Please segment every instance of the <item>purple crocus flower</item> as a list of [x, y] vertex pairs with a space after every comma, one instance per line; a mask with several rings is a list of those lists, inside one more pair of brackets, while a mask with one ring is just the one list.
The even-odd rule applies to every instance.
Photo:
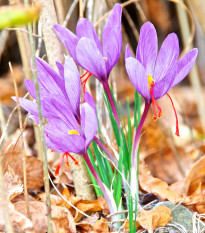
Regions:
[[90, 21], [85, 18], [79, 19], [77, 24], [76, 31], [76, 35], [71, 32], [71, 31], [60, 25], [54, 25], [54, 29], [56, 32], [59, 38], [75, 61], [79, 65], [84, 68], [87, 72], [88, 76], [82, 83], [84, 86], [84, 92], [85, 90], [85, 85], [88, 79], [92, 74], [102, 83], [105, 91], [109, 100], [115, 118], [119, 128], [120, 128], [120, 122], [111, 92], [108, 83], [108, 78], [111, 71], [114, 66], [117, 62], [119, 58], [121, 51], [122, 44], [121, 23], [121, 18], [122, 8], [120, 4], [115, 4], [115, 5], [108, 19], [103, 31], [102, 38], [102, 46], [93, 25]]
[[110, 72], [118, 60], [121, 52], [122, 43], [121, 26], [121, 16], [122, 8], [120, 4], [115, 4], [115, 5], [108, 19], [103, 31], [102, 40], [102, 46], [93, 25], [90, 21], [85, 18], [79, 19], [77, 24], [76, 31], [76, 35], [71, 32], [71, 31], [60, 25], [55, 25], [54, 28], [59, 38], [66, 48], [77, 64], [81, 66], [86, 70], [91, 73], [99, 79], [101, 83], [107, 82]]
[[[37, 68], [38, 80], [40, 84], [40, 97], [42, 101], [42, 111], [43, 117], [47, 118], [51, 116], [59, 117], [63, 117], [63, 113], [59, 110], [64, 109], [68, 114], [72, 113], [79, 122], [80, 118], [80, 95], [81, 89], [79, 72], [72, 58], [68, 56], [65, 59], [65, 63], [63, 67], [60, 63], [56, 63], [59, 70], [59, 74], [45, 62], [41, 58], [36, 58], [36, 64]], [[27, 100], [28, 99], [19, 98], [19, 102], [21, 107], [22, 107], [30, 113], [29, 117], [39, 123], [38, 116], [38, 110], [37, 103]], [[30, 80], [26, 80], [24, 81], [27, 89], [31, 96], [36, 100], [36, 95], [35, 84]], [[50, 101], [50, 109], [46, 110], [43, 103], [45, 99]], [[16, 101], [16, 96], [11, 98]]]
[[[56, 170], [55, 174], [58, 175], [60, 167], [62, 163], [64, 156], [68, 157], [69, 155], [77, 165], [79, 163], [74, 159], [70, 153], [74, 153], [79, 154], [84, 156], [87, 152], [87, 149], [95, 136], [98, 127], [96, 114], [92, 107], [87, 103], [83, 103], [81, 106], [81, 115], [80, 113], [81, 118], [80, 120], [81, 124], [79, 125], [78, 121], [77, 121], [72, 113], [70, 115], [66, 110], [62, 109], [61, 112], [65, 111], [64, 115], [68, 114], [67, 115], [67, 119], [63, 118], [53, 117], [48, 118], [48, 125], [45, 126], [44, 131], [46, 135], [46, 139], [45, 137], [47, 147], [57, 152], [62, 152], [63, 154], [61, 161], [58, 166]], [[50, 107], [50, 100], [44, 99], [44, 105], [46, 109]]]
[[[178, 121], [177, 115], [171, 97], [167, 93], [170, 89], [176, 85], [184, 79], [190, 71], [194, 64], [199, 50], [195, 48], [191, 50], [179, 60], [179, 45], [177, 35], [174, 33], [169, 34], [164, 41], [158, 53], [158, 44], [156, 31], [152, 23], [148, 22], [141, 27], [139, 41], [136, 53], [136, 58], [133, 58], [129, 49], [127, 45], [125, 57], [126, 68], [128, 75], [136, 90], [145, 98], [146, 104], [148, 106], [152, 103], [154, 115], [152, 119], [157, 120], [158, 117], [162, 116], [162, 112], [156, 100], [162, 97], [167, 94], [170, 99], [175, 112], [176, 120], [176, 135], [179, 136]], [[158, 115], [156, 110], [156, 109], [158, 110]]]

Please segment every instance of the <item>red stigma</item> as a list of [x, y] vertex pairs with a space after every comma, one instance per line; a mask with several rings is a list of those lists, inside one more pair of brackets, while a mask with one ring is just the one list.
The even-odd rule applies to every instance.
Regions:
[[[88, 80], [92, 74], [93, 73], [89, 73], [88, 70], [85, 74], [80, 77], [81, 79], [87, 75], [88, 73], [88, 75], [81, 83], [81, 85], [85, 85], [83, 87], [83, 94], [85, 94], [85, 92], [86, 84]], [[85, 100], [82, 101], [85, 102]]]
[[81, 79], [87, 75], [88, 73], [88, 71], [86, 71], [86, 73], [81, 76], [80, 79]]
[[77, 164], [79, 167], [79, 162], [71, 155], [67, 152], [63, 153], [63, 155], [57, 167], [55, 172], [55, 176], [58, 176], [59, 174], [60, 168], [63, 162], [64, 158], [65, 156], [66, 158], [66, 163], [67, 167], [71, 167], [69, 165], [68, 159], [68, 155], [74, 162], [76, 166]]
[[169, 98], [172, 104], [172, 106], [174, 110], [176, 121], [176, 130], [175, 134], [176, 136], [180, 136], [179, 131], [178, 117], [177, 114], [176, 109], [175, 109], [173, 101], [169, 94], [166, 95], [169, 97]]
[[[68, 159], [68, 155], [74, 161], [75, 165], [78, 165], [79, 166], [79, 161], [76, 160], [72, 155], [67, 152], [64, 153], [64, 156], [66, 156], [67, 159]], [[68, 160], [67, 161], [68, 161]]]

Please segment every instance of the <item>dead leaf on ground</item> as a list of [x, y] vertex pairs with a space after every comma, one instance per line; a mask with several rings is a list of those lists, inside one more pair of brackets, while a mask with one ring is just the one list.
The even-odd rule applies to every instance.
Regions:
[[[170, 189], [167, 183], [158, 178], [154, 178], [151, 174], [147, 167], [143, 161], [140, 162], [139, 183], [142, 189], [149, 193], [152, 193], [156, 195], [163, 200], [167, 200], [166, 199], [172, 202], [173, 203], [178, 203], [182, 201], [183, 200], [183, 196], [180, 195]], [[184, 200], [185, 202], [189, 200]]]
[[136, 218], [136, 219], [140, 225], [150, 233], [152, 233], [157, 227], [164, 226], [170, 221], [172, 220], [171, 213], [171, 209], [165, 206], [160, 206], [155, 209], [146, 211], [147, 210], [143, 210], [140, 212], [140, 216]]
[[200, 183], [203, 187], [205, 184], [205, 156], [202, 157], [202, 158], [195, 163], [189, 172], [186, 178], [184, 186], [184, 194], [190, 195], [191, 194], [197, 189]]
[[[75, 223], [73, 218], [69, 211], [66, 208], [52, 205], [51, 207], [52, 211], [53, 232], [58, 232], [75, 233], [76, 231]], [[47, 210], [46, 204], [43, 203], [38, 201], [33, 201], [35, 202], [29, 202], [29, 207], [31, 218], [31, 220], [33, 224], [35, 232], [46, 232], [47, 230], [47, 214], [48, 208]], [[14, 204], [16, 210], [25, 215], [26, 213], [26, 207], [25, 202], [19, 202]]]
[[[22, 182], [23, 182], [23, 175], [22, 148], [21, 139], [19, 139], [20, 133], [18, 129], [10, 138], [7, 143], [4, 147], [1, 155], [3, 167], [5, 169], [9, 165], [14, 171], [16, 175], [18, 175]], [[43, 178], [43, 166], [42, 161], [41, 161], [34, 157], [30, 156], [26, 156], [26, 165], [27, 181], [27, 185], [28, 189], [32, 190], [36, 190], [40, 188], [44, 185]], [[27, 138], [26, 136], [25, 139]]]
[[[79, 201], [76, 205], [76, 208], [89, 215], [90, 214], [95, 213], [95, 212], [103, 210], [104, 206], [103, 208], [103, 203], [98, 200], [91, 201], [89, 200], [83, 200]], [[77, 216], [75, 218], [75, 222], [78, 222], [83, 216], [83, 214], [82, 214], [78, 212], [77, 211]]]
[[5, 183], [8, 199], [11, 200], [15, 197], [23, 192], [23, 187], [22, 183], [19, 179], [19, 178], [15, 173], [12, 168], [8, 166], [8, 169], [4, 176]]
[[[70, 211], [72, 215], [75, 219], [75, 222], [79, 222], [80, 220], [84, 215], [79, 212], [78, 210], [79, 210], [89, 215], [90, 214], [103, 210], [107, 208], [107, 205], [103, 197], [93, 201], [87, 200], [83, 200], [79, 197], [75, 196], [69, 192], [70, 191], [66, 188], [65, 188], [62, 193], [63, 196], [69, 203], [64, 200], [62, 198], [55, 195], [51, 195], [51, 202], [54, 206], [55, 205], [62, 207], [65, 207]], [[41, 200], [45, 201], [45, 194], [41, 194], [43, 195], [40, 195]], [[77, 208], [75, 209], [69, 204], [70, 203], [73, 205]]]
[[[101, 217], [98, 221], [97, 218], [97, 216], [92, 215], [92, 218], [86, 218], [86, 219], [82, 221], [77, 224], [78, 227], [86, 231], [82, 231], [82, 230], [79, 232], [85, 232], [96, 233], [107, 232], [105, 233], [109, 232], [108, 224], [107, 223], [105, 219]], [[94, 219], [96, 216], [96, 220]]]
[[[33, 225], [31, 221], [25, 216], [19, 212], [15, 210], [14, 206], [10, 203], [8, 205], [10, 218], [12, 226], [13, 226], [14, 233], [35, 233], [33, 229]], [[5, 215], [3, 212], [2, 208], [2, 204], [0, 201], [0, 228], [3, 229], [4, 229], [5, 223], [5, 218], [4, 220]]]

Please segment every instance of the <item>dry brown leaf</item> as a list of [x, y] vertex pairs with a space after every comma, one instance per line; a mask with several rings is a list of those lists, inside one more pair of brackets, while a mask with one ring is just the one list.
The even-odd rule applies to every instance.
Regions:
[[[75, 233], [76, 229], [73, 217], [70, 213], [66, 208], [52, 205], [51, 207], [52, 211], [53, 232], [60, 232]], [[47, 214], [48, 208], [47, 210], [46, 204], [43, 203], [38, 201], [33, 201], [35, 202], [29, 202], [29, 208], [31, 216], [31, 220], [33, 224], [35, 232], [46, 232], [47, 230]], [[26, 213], [25, 202], [20, 202], [14, 204], [16, 210], [25, 215]]]
[[23, 187], [22, 183], [19, 179], [19, 178], [15, 173], [11, 167], [8, 167], [8, 169], [4, 176], [6, 189], [7, 193], [8, 199], [11, 200], [15, 197], [23, 192]]
[[180, 195], [183, 196], [184, 192], [184, 180], [180, 180], [180, 181], [175, 182], [169, 186], [169, 187], [171, 191], [175, 192]]
[[140, 212], [140, 216], [136, 218], [136, 219], [140, 225], [150, 233], [152, 233], [157, 227], [164, 226], [170, 221], [172, 220], [171, 213], [171, 209], [165, 206], [160, 206], [155, 209], [146, 211], [147, 210], [143, 210]]
[[[104, 207], [103, 206], [102, 202], [101, 202], [98, 200], [91, 201], [89, 200], [82, 200], [77, 203], [76, 208], [87, 214], [91, 214], [96, 212], [99, 211], [103, 210]], [[77, 222], [84, 216], [81, 213], [77, 212], [77, 216], [75, 218], [75, 222]]]
[[[51, 205], [59, 205], [59, 207], [62, 201], [62, 198], [59, 196], [52, 194], [50, 194], [50, 197]], [[46, 202], [46, 195], [47, 194], [43, 193], [39, 195], [38, 195], [40, 199], [42, 202]]]
[[[183, 199], [183, 197], [170, 189], [167, 183], [161, 180], [162, 179], [155, 178], [152, 176], [150, 172], [147, 168], [143, 161], [141, 161], [140, 164], [140, 168], [139, 183], [142, 189], [146, 191], [147, 192], [152, 193], [156, 195], [160, 198], [164, 200], [167, 199], [173, 203], [178, 203], [182, 201]], [[189, 200], [185, 200], [185, 202], [187, 201]]]
[[88, 218], [79, 223], [78, 226], [79, 227], [83, 229], [87, 232], [94, 233], [109, 232], [108, 224], [107, 223], [105, 219], [103, 218], [102, 218], [98, 220], [94, 220], [94, 215], [92, 216], [93, 218]]
[[[33, 226], [32, 222], [25, 216], [19, 212], [15, 210], [14, 206], [10, 203], [9, 202], [8, 209], [9, 207], [9, 212], [11, 223], [13, 227], [14, 233], [34, 233]], [[2, 210], [1, 201], [0, 203], [0, 229], [4, 229], [5, 222], [4, 217], [5, 216]]]
[[202, 158], [195, 163], [189, 172], [186, 178], [184, 186], [184, 192], [185, 196], [187, 194], [189, 195], [193, 193], [199, 186], [199, 184], [205, 185], [205, 156], [202, 157]]
[[[82, 199], [79, 197], [77, 197], [72, 194], [70, 194], [69, 190], [66, 188], [65, 188], [62, 193], [62, 194], [68, 202], [69, 202], [73, 205], [76, 206], [76, 204]], [[72, 210], [72, 208], [68, 203], [63, 200], [62, 199], [61, 203], [58, 204], [58, 206], [64, 206], [69, 210], [70, 210], [74, 217], [75, 215], [75, 210]]]
[[[77, 209], [74, 209], [71, 205], [62, 199], [62, 198], [55, 195], [51, 195], [51, 202], [54, 206], [55, 205], [62, 207], [66, 207], [71, 213], [74, 218], [75, 216], [75, 222], [79, 222], [80, 220], [84, 215], [79, 212], [78, 212], [77, 208], [78, 209], [83, 212], [87, 214], [91, 214], [96, 212], [99, 211], [103, 210], [107, 208], [107, 205], [104, 199], [105, 198], [100, 198], [94, 201], [87, 200], [83, 200], [79, 197], [77, 197], [70, 193], [68, 189], [66, 188], [65, 188], [62, 193], [66, 200], [76, 207], [76, 208]], [[41, 194], [43, 195], [39, 195], [41, 199], [41, 200], [45, 201], [45, 194]]]
[[[18, 129], [9, 139], [7, 143], [3, 149], [1, 154], [3, 167], [5, 169], [8, 165], [14, 170], [15, 174], [19, 176], [22, 182], [23, 180], [23, 173], [22, 152], [22, 148], [21, 139], [19, 139], [20, 132]], [[44, 185], [43, 178], [43, 166], [42, 161], [41, 161], [34, 157], [30, 156], [26, 156], [26, 163], [27, 181], [27, 185], [28, 189], [32, 190], [36, 190], [40, 188]], [[25, 139], [28, 137], [24, 137]]]
[[[129, 219], [127, 219], [125, 225], [125, 230], [127, 230], [128, 232], [129, 228]], [[136, 224], [136, 228], [140, 227], [140, 225], [137, 221]], [[133, 221], [133, 227], [135, 222], [136, 221]]]

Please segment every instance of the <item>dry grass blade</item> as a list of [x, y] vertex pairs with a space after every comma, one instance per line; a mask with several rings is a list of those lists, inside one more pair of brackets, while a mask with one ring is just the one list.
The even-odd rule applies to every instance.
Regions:
[[74, 10], [79, 0], [74, 0], [74, 1], [70, 7], [68, 12], [64, 21], [63, 26], [66, 27]]
[[22, 116], [19, 103], [18, 97], [18, 90], [16, 82], [13, 71], [11, 63], [9, 61], [9, 65], [11, 73], [11, 74], [14, 84], [15, 92], [17, 99], [17, 106], [19, 119], [19, 123], [21, 134], [22, 147], [23, 161], [23, 173], [24, 187], [24, 191], [26, 206], [26, 212], [28, 217], [29, 217], [29, 213], [28, 196], [27, 186], [26, 165], [26, 161], [25, 148], [23, 135], [23, 131]]

